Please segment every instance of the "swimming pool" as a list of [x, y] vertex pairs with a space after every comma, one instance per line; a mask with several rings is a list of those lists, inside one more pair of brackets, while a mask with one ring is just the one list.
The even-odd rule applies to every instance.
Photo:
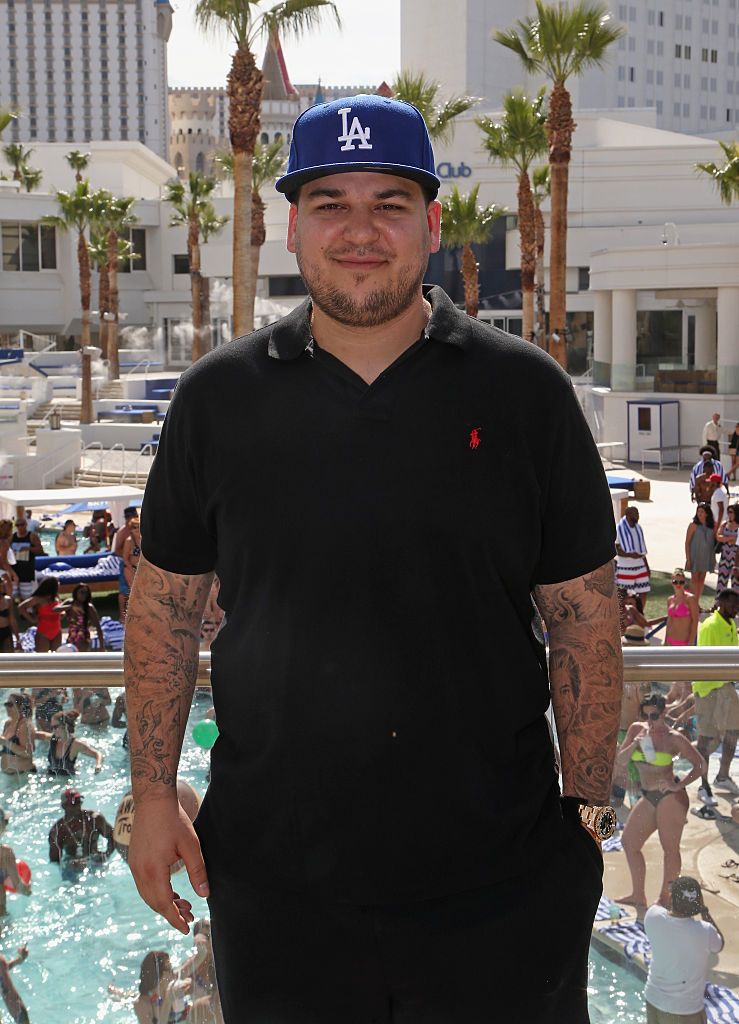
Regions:
[[[134, 1016], [130, 1006], [108, 995], [108, 984], [133, 990], [137, 988], [140, 963], [148, 950], [168, 950], [177, 966], [193, 951], [192, 935], [183, 937], [146, 907], [137, 893], [127, 865], [116, 852], [105, 867], [83, 871], [75, 880], [64, 880], [59, 867], [48, 861], [48, 832], [61, 814], [60, 795], [70, 780], [45, 777], [46, 743], [39, 743], [36, 758], [39, 773], [22, 782], [4, 774], [0, 779], [0, 803], [12, 818], [2, 841], [13, 847], [17, 858], [27, 861], [32, 871], [32, 897], [8, 895], [8, 917], [1, 919], [0, 952], [10, 960], [19, 946], [28, 943], [29, 959], [12, 970], [13, 980], [28, 1008], [30, 1019], [55, 1024], [131, 1024]], [[84, 795], [84, 807], [101, 811], [112, 826], [117, 808], [128, 785], [128, 757], [121, 745], [122, 729], [78, 726], [77, 735], [105, 753], [104, 771], [95, 776], [93, 759], [80, 756], [73, 785]], [[590, 969], [591, 1016], [593, 1024], [644, 1024], [641, 982], [592, 951]], [[193, 704], [179, 775], [204, 794], [209, 756], [191, 741], [192, 725], [203, 719], [208, 700]], [[175, 890], [192, 902], [195, 916], [207, 914], [207, 903], [194, 895], [184, 871], [174, 877]], [[5, 1008], [0, 1003], [0, 1019], [5, 1019]]]

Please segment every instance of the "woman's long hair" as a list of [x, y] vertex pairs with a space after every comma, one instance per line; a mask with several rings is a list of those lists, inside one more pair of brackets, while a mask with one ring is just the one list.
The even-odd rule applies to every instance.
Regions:
[[697, 525], [701, 525], [698, 515], [698, 510], [701, 509], [705, 510], [706, 516], [705, 525], [713, 529], [715, 524], [710, 504], [707, 502], [702, 502], [697, 505], [695, 517], [694, 515], [692, 522]]
[[161, 979], [162, 973], [167, 969], [171, 969], [170, 955], [163, 951], [150, 951], [145, 956], [141, 964], [140, 973], [139, 991], [142, 996], [148, 996], [155, 990]]
[[[85, 631], [87, 630], [89, 625], [90, 611], [91, 595], [89, 587], [85, 584], [79, 583], [74, 588], [72, 592], [72, 602], [82, 605], [83, 611], [83, 623]], [[87, 598], [83, 601], [79, 600], [77, 595], [80, 590], [87, 591]]]
[[32, 596], [38, 598], [48, 598], [52, 601], [58, 597], [59, 582], [56, 576], [51, 575], [44, 578], [35, 590]]

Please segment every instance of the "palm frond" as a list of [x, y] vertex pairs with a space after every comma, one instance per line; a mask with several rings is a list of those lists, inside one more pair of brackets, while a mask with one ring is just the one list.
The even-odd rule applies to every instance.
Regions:
[[258, 15], [260, 0], [198, 0], [195, 7], [195, 23], [206, 35], [217, 36], [224, 31], [234, 39], [239, 49], [248, 48], [250, 43], [250, 36], [255, 19]]
[[727, 205], [731, 205], [735, 199], [739, 197], [739, 141], [726, 142], [719, 143], [727, 162], [723, 165], [719, 165], [714, 162], [699, 163], [695, 165], [696, 170], [709, 176], [718, 192], [721, 202]]
[[442, 200], [442, 245], [446, 247], [455, 247], [475, 243], [483, 243], [489, 239], [496, 221], [509, 212], [507, 208], [493, 204], [478, 206], [479, 183], [466, 195], [462, 195], [456, 185]]
[[514, 165], [520, 173], [527, 171], [533, 160], [546, 155], [548, 147], [546, 129], [545, 89], [541, 89], [533, 100], [520, 89], [507, 92], [503, 100], [503, 116], [500, 122], [494, 122], [489, 118], [479, 118], [475, 120], [483, 135], [483, 147], [488, 153], [489, 158], [505, 165]]
[[284, 169], [287, 159], [283, 140], [279, 139], [264, 145], [258, 142], [255, 148], [252, 169], [252, 187], [255, 192], [259, 192], [264, 185], [275, 180], [280, 175]]
[[394, 98], [405, 101], [418, 109], [424, 119], [431, 138], [447, 144], [452, 140], [454, 132], [454, 121], [478, 102], [478, 98], [466, 95], [452, 96], [442, 102], [438, 100], [439, 82], [426, 77], [423, 72], [417, 73], [405, 70], [398, 73], [391, 86]]
[[338, 28], [343, 27], [336, 4], [331, 0], [282, 0], [274, 6], [261, 14], [260, 18], [255, 21], [251, 35], [252, 42], [264, 33], [269, 34], [275, 32], [282, 38], [298, 39], [306, 33], [318, 27], [326, 13], [330, 14]]

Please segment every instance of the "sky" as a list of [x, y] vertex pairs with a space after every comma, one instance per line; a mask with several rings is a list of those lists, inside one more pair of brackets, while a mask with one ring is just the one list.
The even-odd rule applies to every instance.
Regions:
[[[284, 39], [283, 46], [288, 72], [293, 83], [315, 83], [319, 76], [326, 85], [378, 85], [384, 79], [390, 81], [400, 66], [400, 0], [336, 0], [343, 27], [340, 32], [325, 15], [324, 27], [308, 34], [299, 41]], [[228, 37], [208, 38], [194, 25], [195, 0], [171, 0], [174, 10], [173, 27], [168, 46], [169, 86], [225, 86], [233, 47]], [[263, 6], [267, 9], [273, 5], [272, 0], [265, 0]]]

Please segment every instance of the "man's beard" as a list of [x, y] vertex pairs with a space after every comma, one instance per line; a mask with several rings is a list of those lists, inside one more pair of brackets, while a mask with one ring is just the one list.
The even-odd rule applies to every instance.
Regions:
[[[321, 311], [332, 319], [344, 325], [356, 327], [374, 327], [390, 322], [408, 309], [417, 298], [426, 270], [426, 264], [419, 266], [407, 265], [400, 270], [396, 279], [385, 287], [371, 292], [361, 301], [357, 301], [350, 292], [343, 291], [326, 280], [318, 268], [304, 262], [299, 251], [296, 255], [299, 269], [312, 301]], [[359, 273], [355, 276], [359, 285], [368, 275]]]

